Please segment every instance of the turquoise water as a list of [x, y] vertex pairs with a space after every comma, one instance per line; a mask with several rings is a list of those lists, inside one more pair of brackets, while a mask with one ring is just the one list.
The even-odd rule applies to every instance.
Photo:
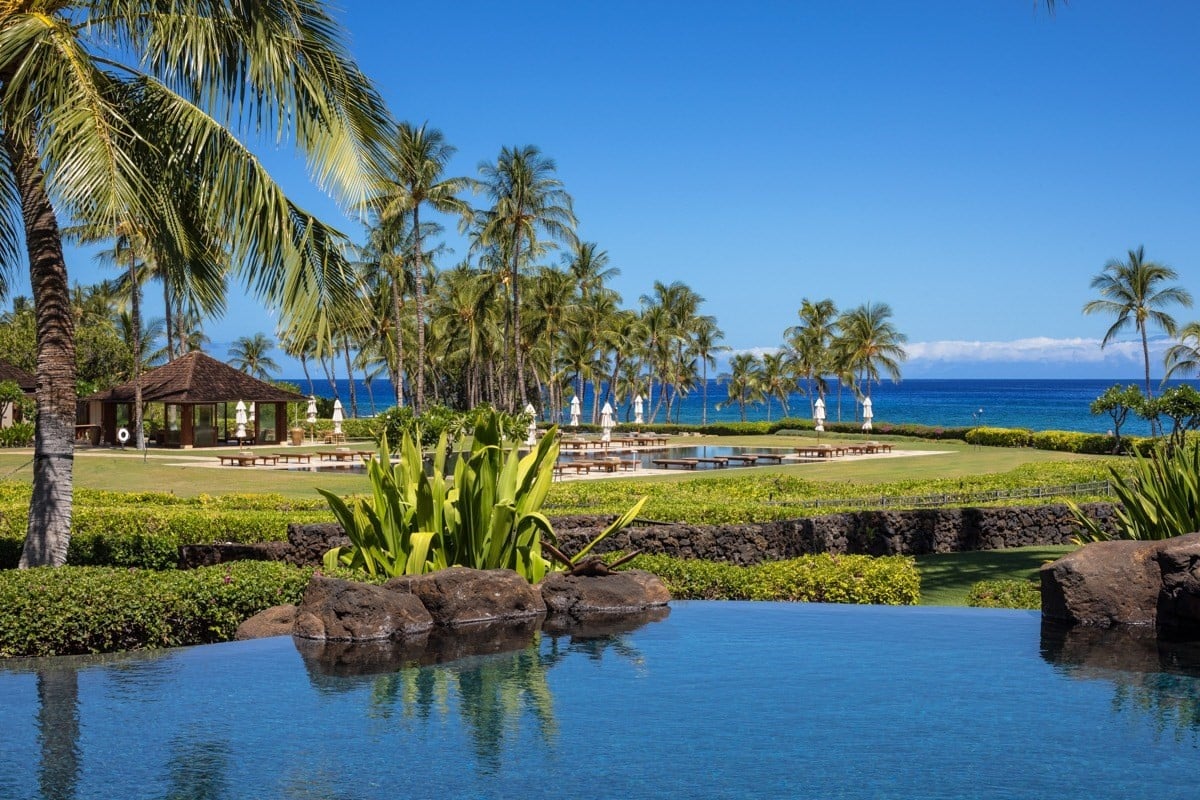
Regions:
[[1195, 798], [1195, 766], [1200, 756], [1200, 664], [1189, 655], [1142, 645], [1100, 647], [1043, 637], [1037, 613], [959, 609], [676, 602], [667, 618], [615, 635], [549, 637], [509, 652], [416, 667], [411, 653], [374, 661], [375, 674], [360, 674], [344, 657], [324, 661], [302, 655], [289, 637], [108, 658], [99, 664], [72, 658], [0, 665], [0, 797], [7, 798], [668, 798], [996, 798]]
[[[1121, 379], [997, 379], [993, 380], [911, 379], [895, 384], [887, 381], [872, 387], [875, 426], [878, 433], [881, 425], [907, 423], [947, 427], [991, 426], [1104, 433], [1114, 426], [1108, 415], [1093, 416], [1088, 405], [1114, 383], [1142, 385], [1141, 378]], [[740, 410], [734, 404], [716, 408], [728, 395], [724, 383], [711, 378], [707, 394], [707, 411], [699, 389], [685, 396], [677, 418], [683, 424], [741, 420]], [[856, 422], [859, 418], [852, 395], [845, 391], [839, 399], [835, 390], [827, 398], [827, 421]], [[777, 400], [770, 405], [760, 404], [746, 406], [746, 417], [749, 422], [783, 417]], [[805, 419], [811, 418], [808, 399], [797, 393], [789, 399], [789, 415]], [[1122, 429], [1123, 434], [1148, 435], [1148, 424], [1131, 414]], [[389, 406], [390, 382], [382, 391], [377, 380], [374, 387], [377, 412]], [[359, 413], [366, 416], [373, 412], [360, 382], [358, 392]], [[628, 401], [617, 408], [617, 421], [630, 422], [634, 418]], [[583, 407], [584, 421], [591, 419], [592, 404], [590, 386], [586, 389]], [[328, 381], [314, 381], [314, 390], [322, 396], [333, 397]], [[341, 400], [347, 400], [347, 381], [338, 381]], [[569, 421], [567, 407], [558, 421], [565, 426]], [[665, 410], [660, 410], [654, 421], [665, 422]], [[305, 392], [309, 389], [306, 381], [295, 381]], [[646, 421], [650, 421], [651, 407], [645, 408]], [[1198, 381], [1185, 381], [1198, 389]]]

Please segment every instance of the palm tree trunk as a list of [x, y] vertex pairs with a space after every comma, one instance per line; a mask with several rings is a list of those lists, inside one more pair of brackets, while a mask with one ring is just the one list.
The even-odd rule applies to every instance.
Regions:
[[[1139, 325], [1141, 336], [1144, 360], [1144, 372], [1146, 395], [1147, 398], [1152, 398], [1152, 393], [1150, 373], [1150, 359], [1148, 345], [1148, 337], [1145, 325]], [[1157, 416], [1150, 418], [1151, 432], [1152, 436], [1158, 436], [1161, 432], [1158, 422]]]
[[166, 335], [166, 350], [167, 360], [170, 361], [175, 358], [174, 317], [172, 313], [170, 287], [167, 275], [164, 271], [162, 276], [163, 286], [165, 331]]
[[7, 130], [3, 140], [12, 167], [23, 218], [35, 309], [37, 349], [36, 376], [36, 415], [33, 487], [26, 537], [19, 564], [23, 568], [37, 566], [60, 566], [65, 564], [70, 539], [73, 498], [73, 464], [76, 411], [76, 375], [74, 329], [67, 273], [58, 225], [35, 154], [27, 147], [33, 132]]
[[308, 361], [307, 356], [302, 353], [299, 358], [302, 368], [302, 370], [308, 384], [310, 391], [310, 396], [315, 396], [315, 388], [308, 367]]
[[350, 349], [349, 336], [343, 337], [343, 350], [345, 365], [347, 370], [349, 406], [350, 416], [354, 418], [358, 417], [355, 381], [354, 379]]
[[136, 265], [137, 252], [130, 252], [130, 281], [132, 289], [131, 306], [132, 338], [134, 394], [133, 420], [135, 448], [139, 450], [145, 450], [145, 443], [142, 420], [141, 354], [140, 287], [138, 281]]
[[423, 411], [425, 404], [425, 348], [423, 262], [418, 203], [413, 206], [414, 240], [414, 265], [413, 280], [417, 347], [414, 404], [414, 413], [418, 415]]
[[702, 426], [707, 424], [707, 364], [703, 362], [702, 367]]
[[391, 274], [392, 288], [392, 307], [394, 334], [396, 338], [395, 349], [396, 347], [394, 379], [393, 377], [396, 405], [399, 409], [404, 407], [403, 388], [403, 343], [401, 309], [401, 298], [402, 282], [394, 272]]
[[515, 236], [513, 266], [511, 277], [512, 283], [512, 344], [515, 355], [516, 377], [517, 387], [516, 391], [517, 409], [523, 409], [527, 402], [524, 372], [524, 358], [521, 343], [519, 274], [520, 237], [518, 232], [514, 230]]

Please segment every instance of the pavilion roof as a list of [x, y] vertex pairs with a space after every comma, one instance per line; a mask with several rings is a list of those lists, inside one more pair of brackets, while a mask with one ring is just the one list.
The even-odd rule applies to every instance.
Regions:
[[[187, 404], [244, 400], [248, 402], [296, 402], [306, 400], [304, 396], [263, 382], [201, 352], [193, 351], [164, 365], [141, 374], [143, 402], [162, 402]], [[91, 395], [86, 399], [117, 403], [134, 401], [135, 384], [130, 382]]]
[[34, 376], [22, 369], [5, 361], [0, 360], [0, 381], [15, 381], [25, 393], [32, 394], [36, 389], [36, 380]]

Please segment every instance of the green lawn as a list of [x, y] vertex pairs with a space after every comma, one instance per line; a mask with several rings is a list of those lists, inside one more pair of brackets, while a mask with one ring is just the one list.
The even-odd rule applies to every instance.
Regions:
[[[146, 460], [132, 450], [79, 450], [74, 463], [76, 486], [119, 491], [163, 491], [183, 495], [270, 492], [287, 496], [312, 497], [317, 486], [346, 494], [364, 490], [365, 479], [360, 475], [215, 467], [215, 451], [151, 449]], [[938, 442], [880, 436], [876, 439], [891, 441], [897, 448], [937, 454], [900, 458], [863, 459], [776, 467], [769, 466], [740, 469], [683, 471], [639, 479], [670, 482], [720, 476], [745, 476], [760, 480], [779, 474], [797, 475], [813, 481], [835, 484], [951, 479], [972, 475], [1007, 472], [1024, 464], [1104, 458], [1022, 448], [996, 448], [974, 447], [961, 442]], [[790, 448], [801, 442], [811, 443], [812, 437], [762, 435], [752, 436], [674, 438], [674, 443], [691, 445], [704, 444], [766, 448]], [[32, 452], [24, 450], [0, 452], [0, 480], [32, 481]], [[277, 446], [256, 449], [260, 452], [309, 452], [330, 448]], [[822, 441], [853, 441], [862, 437], [822, 436]], [[372, 442], [353, 442], [348, 446], [372, 450]]]
[[1036, 546], [1014, 549], [926, 555], [915, 557], [921, 577], [921, 604], [964, 606], [970, 586], [979, 581], [1006, 579], [1036, 579], [1040, 567], [1046, 562], [1055, 560], [1074, 550], [1074, 546]]

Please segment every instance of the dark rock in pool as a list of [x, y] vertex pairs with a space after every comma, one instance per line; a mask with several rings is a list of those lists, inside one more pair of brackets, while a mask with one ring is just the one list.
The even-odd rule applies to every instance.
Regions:
[[399, 593], [417, 597], [438, 625], [447, 626], [537, 617], [546, 614], [546, 606], [539, 591], [514, 571], [501, 569], [489, 570], [475, 570], [462, 567], [454, 567], [423, 575], [392, 578], [383, 588]]
[[645, 610], [623, 613], [611, 613], [586, 615], [578, 619], [568, 615], [555, 615], [547, 617], [542, 623], [542, 631], [551, 636], [568, 636], [573, 644], [595, 640], [607, 640], [617, 635], [633, 631], [652, 622], [657, 622], [667, 618], [671, 612], [669, 606], [656, 606]]
[[303, 638], [343, 641], [366, 641], [408, 637], [429, 631], [434, 625], [433, 618], [415, 595], [391, 591], [379, 586], [314, 575], [310, 581], [297, 611], [294, 634]]
[[563, 615], [579, 619], [598, 615], [627, 614], [665, 605], [670, 601], [670, 595], [664, 583], [655, 575], [639, 570], [630, 570], [605, 576], [576, 576], [565, 573], [551, 573], [539, 585], [550, 616]]
[[1129, 625], [1152, 627], [1176, 637], [1200, 637], [1200, 532], [1158, 541], [1137, 541], [1119, 540], [1093, 543], [1041, 568], [1043, 618], [1050, 621], [1070, 625], [1112, 626]]
[[237, 629], [235, 636], [235, 640], [245, 640], [287, 635], [292, 635], [295, 625], [297, 606], [293, 605], [282, 605], [269, 608], [244, 621]]

